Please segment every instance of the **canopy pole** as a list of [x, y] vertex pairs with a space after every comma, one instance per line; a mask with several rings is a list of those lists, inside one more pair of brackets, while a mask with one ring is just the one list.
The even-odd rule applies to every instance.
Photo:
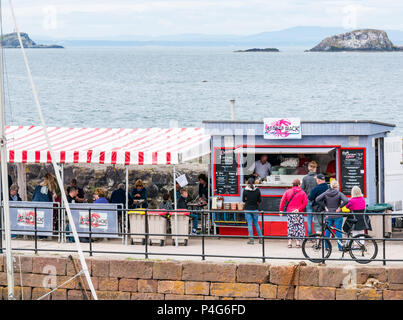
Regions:
[[[94, 300], [98, 300], [96, 292], [91, 279], [87, 264], [84, 257], [79, 238], [67, 198], [63, 185], [61, 178], [60, 173], [58, 166], [56, 162], [56, 157], [52, 145], [50, 141], [48, 132], [41, 108], [37, 92], [32, 76], [27, 57], [24, 48], [19, 30], [16, 19], [12, 2], [12, 0], [9, 0], [10, 8], [11, 11], [16, 33], [19, 41], [20, 46], [23, 56], [30, 83], [40, 119], [43, 127], [44, 133], [49, 150], [57, 181], [61, 190], [61, 195], [64, 202], [70, 224], [71, 231], [74, 237], [75, 243], [77, 248], [77, 252], [81, 263], [82, 269], [84, 273], [90, 290], [94, 299]], [[9, 259], [6, 264], [13, 263]], [[5, 200], [8, 206], [8, 196]], [[6, 154], [5, 150], [2, 151]], [[8, 194], [8, 188], [7, 190], [7, 196]], [[3, 187], [3, 192], [5, 189]], [[12, 271], [12, 264], [11, 269]], [[9, 288], [10, 291], [10, 285]]]
[[177, 166], [173, 165], [173, 184], [174, 190], [173, 188], [174, 200], [175, 218], [175, 235], [176, 233], [175, 240], [175, 245], [177, 248], [178, 244], [178, 235], [177, 237], [178, 231], [178, 225], [177, 208], [177, 204], [176, 185], [176, 167]]
[[[63, 210], [61, 210], [60, 219], [61, 219], [60, 224], [62, 231], [64, 231], [66, 230], [65, 211]], [[61, 177], [61, 178], [63, 185], [63, 190], [65, 181], [64, 176], [64, 163], [60, 163]], [[62, 243], [66, 243], [67, 241], [67, 235], [66, 233], [62, 233], [61, 236], [61, 241]], [[62, 196], [61, 202], [61, 206], [64, 207], [64, 203], [63, 198]]]
[[[128, 245], [128, 234], [127, 236], [128, 230], [128, 211], [127, 211], [129, 207], [129, 167], [127, 164], [125, 167], [125, 181], [126, 185], [125, 196], [126, 197], [125, 202], [126, 200], [125, 205], [126, 211], [124, 211], [125, 225], [125, 238], [124, 236], [125, 245]], [[122, 222], [123, 220], [123, 215], [122, 217]]]
[[21, 198], [23, 201], [27, 201], [27, 193], [26, 174], [26, 164], [24, 163], [17, 163], [17, 182], [19, 189], [19, 194]]

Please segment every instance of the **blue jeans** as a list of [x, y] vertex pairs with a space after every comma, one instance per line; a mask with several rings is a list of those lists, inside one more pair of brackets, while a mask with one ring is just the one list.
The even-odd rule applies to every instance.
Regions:
[[[341, 230], [343, 222], [343, 217], [339, 217], [341, 218], [328, 218], [325, 220], [328, 224], [331, 227], [334, 223], [334, 227], [337, 229]], [[342, 240], [337, 240], [339, 250], [343, 249], [342, 248]], [[342, 238], [342, 234], [340, 231], [336, 231], [336, 237], [338, 238]], [[325, 236], [326, 238], [330, 236], [330, 231], [328, 230], [325, 231]], [[328, 248], [327, 243], [325, 240], [325, 246], [326, 250]]]
[[[307, 214], [307, 232], [308, 236], [309, 236], [313, 234], [312, 230], [313, 216], [312, 214]], [[311, 213], [313, 212], [312, 201], [309, 201], [307, 206], [305, 210], [307, 213]]]
[[198, 222], [198, 214], [196, 213], [192, 213], [189, 215], [192, 219], [193, 217], [193, 230], [197, 230]]
[[[253, 237], [253, 226], [254, 224], [257, 231], [258, 235], [258, 236], [262, 236], [262, 233], [260, 227], [258, 223], [258, 210], [254, 211], [250, 210], [251, 213], [247, 213], [247, 211], [245, 211], [245, 220], [247, 221], [248, 227], [248, 231], [249, 237]], [[252, 213], [255, 212], [257, 213]]]

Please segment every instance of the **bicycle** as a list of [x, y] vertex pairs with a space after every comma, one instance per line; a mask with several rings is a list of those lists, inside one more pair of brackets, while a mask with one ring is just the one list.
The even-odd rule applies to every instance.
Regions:
[[[370, 236], [366, 234], [360, 234], [352, 237], [351, 229], [349, 232], [345, 232], [334, 227], [325, 222], [323, 230], [320, 234], [315, 234], [304, 239], [302, 245], [302, 251], [305, 257], [312, 262], [317, 263], [321, 263], [328, 259], [332, 252], [332, 246], [329, 238], [323, 238], [327, 229], [331, 232], [331, 237], [336, 238], [336, 231], [340, 232], [348, 238], [353, 238], [350, 240], [346, 240], [347, 242], [344, 246], [339, 238], [337, 242], [342, 245], [342, 258], [344, 258], [344, 254], [348, 252], [353, 260], [361, 264], [365, 264], [369, 263], [376, 258], [378, 251], [378, 246], [375, 240]], [[352, 225], [356, 224], [358, 219], [351, 220]], [[314, 239], [320, 237], [323, 239]], [[322, 245], [326, 242], [326, 246]]]

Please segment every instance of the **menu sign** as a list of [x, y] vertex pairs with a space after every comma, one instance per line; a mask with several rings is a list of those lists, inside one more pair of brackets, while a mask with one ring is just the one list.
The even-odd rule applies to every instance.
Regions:
[[340, 175], [341, 179], [340, 184], [341, 192], [348, 196], [351, 196], [351, 191], [354, 186], [358, 186], [365, 195], [366, 191], [365, 180], [365, 149], [340, 149]]
[[222, 149], [217, 149], [215, 152], [215, 160], [214, 164], [215, 172], [215, 195], [232, 195], [236, 196], [240, 194], [239, 175], [239, 171], [237, 159], [238, 155], [234, 154], [234, 150]]

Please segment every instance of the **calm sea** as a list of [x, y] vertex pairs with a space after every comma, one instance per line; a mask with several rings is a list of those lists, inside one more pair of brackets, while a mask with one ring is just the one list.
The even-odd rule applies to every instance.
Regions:
[[[180, 126], [200, 126], [202, 120], [230, 119], [230, 99], [236, 99], [236, 120], [260, 120], [265, 117], [299, 117], [304, 120], [362, 119], [375, 120], [396, 124], [395, 134], [403, 135], [403, 53], [305, 53], [303, 48], [285, 48], [279, 53], [234, 53], [235, 48], [207, 48], [128, 47], [124, 48], [95, 48], [33, 49], [27, 51], [40, 100], [49, 126], [106, 127], [168, 127], [171, 120], [177, 120]], [[5, 83], [7, 123], [15, 125], [39, 125], [39, 120], [21, 55], [20, 49], [6, 49], [5, 54], [6, 71]]]

